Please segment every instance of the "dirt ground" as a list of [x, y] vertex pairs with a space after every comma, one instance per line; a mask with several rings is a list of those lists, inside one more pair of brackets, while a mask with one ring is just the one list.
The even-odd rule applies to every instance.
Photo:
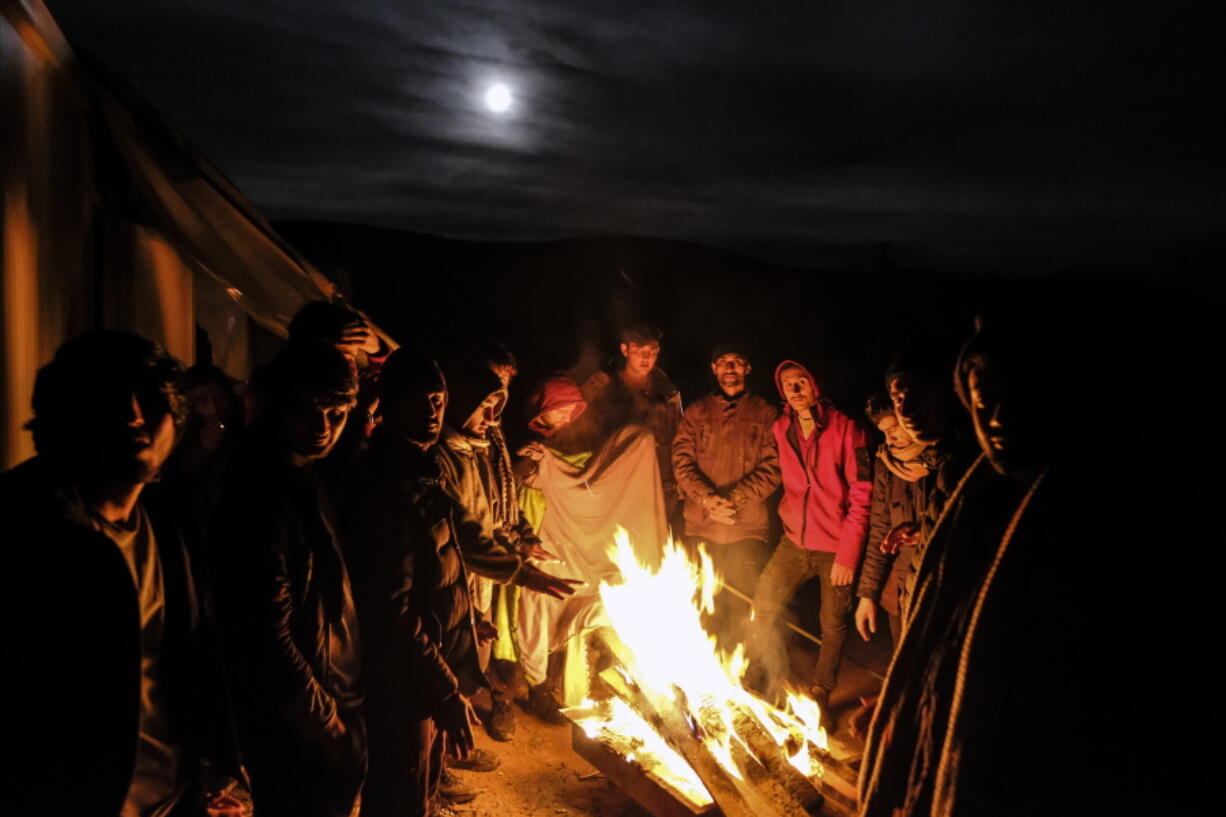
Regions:
[[475, 817], [560, 817], [564, 815], [592, 815], [596, 817], [648, 817], [647, 813], [571, 749], [571, 727], [550, 726], [519, 709], [517, 731], [512, 742], [502, 743], [493, 740], [479, 727], [477, 745], [494, 752], [501, 760], [501, 767], [490, 773], [458, 772], [465, 782], [482, 792], [474, 802], [456, 807], [457, 812]]

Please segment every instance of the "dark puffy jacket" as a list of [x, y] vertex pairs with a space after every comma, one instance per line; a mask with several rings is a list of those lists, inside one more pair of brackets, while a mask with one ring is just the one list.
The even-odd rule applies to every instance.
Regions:
[[[303, 746], [319, 758], [330, 757], [329, 735], [338, 717], [348, 723], [361, 718], [357, 711], [362, 701], [358, 624], [344, 561], [334, 537], [330, 506], [313, 475], [250, 440], [233, 464], [226, 487], [211, 517], [209, 559], [234, 687], [244, 746], [263, 758]], [[365, 746], [355, 745], [345, 765], [354, 769], [365, 765]]]
[[900, 548], [897, 553], [888, 554], [881, 551], [880, 545], [890, 530], [904, 523], [922, 523], [934, 475], [930, 474], [916, 481], [907, 481], [891, 472], [878, 457], [875, 461], [874, 479], [871, 502], [869, 533], [857, 592], [857, 596], [879, 602], [890, 613], [899, 614], [900, 596], [916, 547], [912, 545]]
[[[720, 543], [749, 539], [765, 540], [768, 534], [769, 514], [766, 500], [780, 484], [779, 457], [771, 425], [778, 416], [777, 408], [762, 397], [747, 393], [731, 400], [721, 391], [704, 397], [689, 406], [685, 411], [673, 443], [672, 466], [679, 490], [685, 501], [685, 534]], [[702, 506], [703, 500], [715, 494], [733, 499], [737, 506], [736, 524], [728, 525], [712, 521]]]
[[[9, 733], [17, 750], [9, 761], [8, 811], [15, 814], [56, 813], [80, 815], [118, 814], [127, 796], [137, 750], [141, 692], [141, 656], [139, 602], [129, 566], [114, 542], [97, 530], [71, 486], [59, 482], [45, 461], [37, 456], [0, 475], [0, 508], [14, 529], [5, 539], [5, 585], [2, 594]], [[208, 606], [197, 593], [192, 564], [167, 504], [147, 489], [140, 499], [154, 531], [165, 597], [165, 621], [159, 666], [169, 721], [180, 742], [182, 779], [205, 785], [201, 759], [207, 758], [217, 770], [237, 777], [240, 773], [230, 713]]]
[[436, 714], [440, 703], [458, 691], [469, 695], [486, 682], [477, 662], [476, 641], [465, 566], [455, 534], [454, 503], [441, 487], [437, 462], [431, 454], [378, 428], [367, 449], [359, 458], [349, 479], [341, 513], [342, 538], [353, 578], [356, 601], [363, 630], [369, 717], [423, 720]]

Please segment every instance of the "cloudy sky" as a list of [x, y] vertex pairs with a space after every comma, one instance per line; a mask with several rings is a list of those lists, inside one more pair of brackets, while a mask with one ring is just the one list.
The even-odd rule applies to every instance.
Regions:
[[[1215, 76], [1220, 28], [1192, 5], [986, 0], [731, 2], [484, 0], [46, 0], [70, 39], [114, 67], [204, 150], [270, 216], [366, 222], [465, 237], [539, 237], [633, 233], [770, 251], [791, 247], [889, 242], [935, 247], [1104, 245], [1119, 242], [1189, 243], [1218, 238], [1225, 223], [1221, 86]], [[506, 83], [514, 95], [511, 110], [499, 116], [485, 108], [483, 93], [494, 82]]]

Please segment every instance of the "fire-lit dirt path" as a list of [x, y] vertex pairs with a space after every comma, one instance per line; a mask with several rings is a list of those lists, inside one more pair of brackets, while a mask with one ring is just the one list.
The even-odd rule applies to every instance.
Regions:
[[483, 792], [473, 803], [456, 807], [457, 811], [470, 817], [562, 817], [566, 815], [592, 815], [596, 817], [648, 817], [647, 813], [571, 750], [571, 728], [548, 726], [520, 710], [518, 730], [512, 742], [500, 743], [489, 738], [482, 729], [478, 729], [478, 745], [496, 753], [502, 761], [500, 769], [490, 773], [460, 772], [465, 782]]

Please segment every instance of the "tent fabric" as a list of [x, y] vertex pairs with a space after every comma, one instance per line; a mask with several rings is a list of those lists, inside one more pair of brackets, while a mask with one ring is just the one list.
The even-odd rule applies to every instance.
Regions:
[[[4, 189], [0, 289], [4, 347], [0, 357], [1, 467], [10, 467], [33, 453], [24, 431], [35, 372], [65, 339], [94, 327], [130, 329], [158, 341], [187, 364], [195, 363], [196, 325], [205, 327], [227, 373], [241, 379], [249, 372], [254, 334], [236, 323], [236, 315], [275, 336], [285, 337], [291, 316], [308, 301], [340, 299], [336, 286], [281, 239], [237, 188], [174, 128], [101, 65], [75, 55], [41, 0], [0, 0], [0, 165]], [[397, 344], [376, 328], [389, 347]]]

